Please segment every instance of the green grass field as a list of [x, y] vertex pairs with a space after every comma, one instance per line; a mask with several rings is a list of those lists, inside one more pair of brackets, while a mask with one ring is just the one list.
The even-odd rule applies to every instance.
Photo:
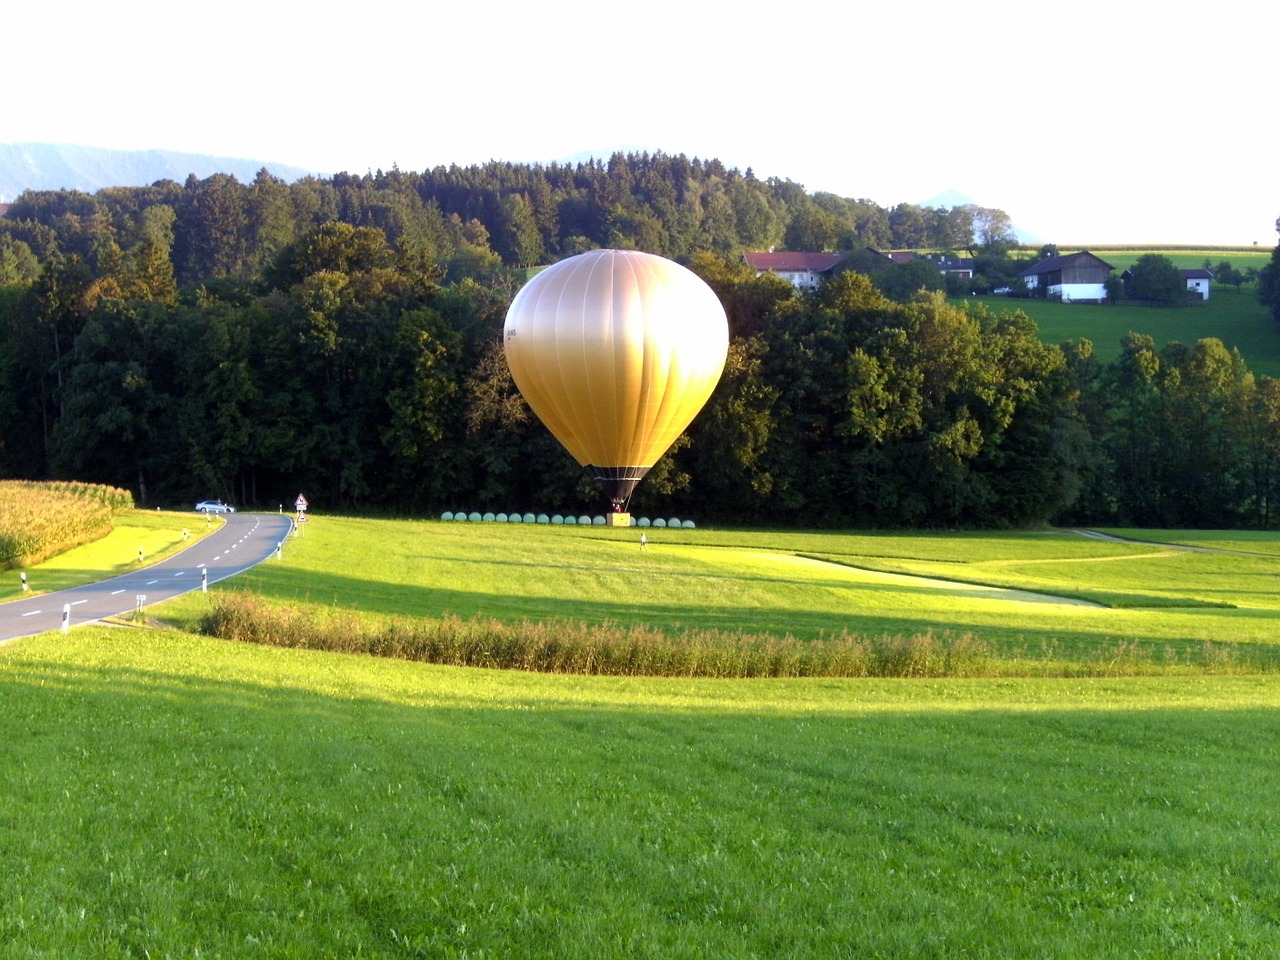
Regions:
[[1149, 247], [1145, 248], [1063, 247], [1060, 253], [1067, 254], [1085, 249], [1112, 265], [1118, 274], [1133, 266], [1142, 255], [1155, 254], [1167, 257], [1180, 269], [1199, 269], [1207, 258], [1215, 268], [1221, 261], [1227, 261], [1237, 270], [1243, 272], [1252, 266], [1260, 270], [1269, 263], [1273, 246], [1259, 246], [1244, 248], [1193, 248], [1173, 247], [1165, 248]]
[[1240, 290], [1215, 288], [1208, 302], [1167, 308], [1135, 306], [1123, 302], [1109, 305], [1067, 304], [1044, 300], [995, 297], [972, 298], [998, 313], [1020, 309], [1036, 322], [1042, 341], [1057, 344], [1070, 340], [1091, 339], [1097, 357], [1111, 361], [1120, 355], [1122, 338], [1130, 331], [1150, 335], [1161, 348], [1174, 340], [1189, 345], [1208, 337], [1218, 338], [1230, 349], [1239, 349], [1253, 373], [1280, 378], [1280, 328], [1257, 299], [1253, 287], [1247, 285]]
[[[1199, 553], [1136, 544], [1098, 541], [1063, 532], [956, 534], [798, 534], [704, 529], [649, 531], [651, 546], [642, 554], [633, 531], [598, 528], [407, 521], [396, 523], [328, 518], [315, 521], [291, 546], [285, 563], [259, 566], [239, 583], [268, 598], [384, 615], [400, 614], [644, 624], [668, 631], [718, 629], [812, 638], [846, 630], [870, 635], [972, 634], [992, 644], [1011, 660], [1108, 657], [1122, 644], [1192, 656], [1206, 643], [1269, 644], [1276, 638], [1280, 596], [1276, 591], [1275, 533], [1256, 554]], [[190, 595], [167, 613], [185, 627], [194, 624], [209, 599]]]
[[583, 678], [439, 668], [372, 659], [247, 647], [170, 633], [93, 629], [21, 642], [0, 652], [0, 720], [3, 724], [0, 939], [5, 957], [829, 957], [1276, 957], [1276, 847], [1280, 682], [1275, 677], [1065, 681], [710, 681]]
[[[0, 957], [813, 957], [1262, 958], [1280, 955], [1276, 856], [1280, 674], [1173, 673], [1149, 677], [739, 681], [568, 676], [468, 669], [236, 644], [174, 631], [97, 627], [0, 645], [0, 852]], [[975, 631], [1008, 652], [1055, 642], [1057, 657], [1086, 659], [1130, 641], [1191, 649], [1207, 640], [1262, 647], [1280, 639], [1280, 540], [1274, 535], [1158, 531], [1155, 545], [1095, 540], [1057, 531], [993, 535], [798, 534], [732, 530], [650, 531], [651, 547], [641, 554], [633, 531], [317, 517], [276, 561], [228, 584], [275, 598], [378, 616], [457, 614], [791, 630], [806, 637], [838, 629]], [[1078, 606], [971, 585], [999, 584], [1147, 606]], [[205, 600], [196, 594], [151, 611], [177, 625], [195, 621]]]

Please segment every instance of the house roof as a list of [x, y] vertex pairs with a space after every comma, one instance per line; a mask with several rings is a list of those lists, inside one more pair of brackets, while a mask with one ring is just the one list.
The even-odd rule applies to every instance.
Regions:
[[0, 216], [6, 216], [10, 208], [10, 204], [6, 203], [0, 203]]
[[1207, 279], [1211, 280], [1215, 277], [1211, 271], [1201, 268], [1185, 269], [1180, 270], [1181, 276], [1185, 279]]
[[1042, 260], [1022, 271], [1018, 276], [1025, 277], [1040, 275], [1055, 272], [1085, 260], [1094, 261], [1110, 270], [1115, 268], [1086, 250], [1076, 253], [1063, 256], [1049, 257]]
[[762, 271], [810, 271], [821, 273], [829, 270], [845, 258], [845, 254], [839, 254], [815, 252], [747, 252], [742, 255], [747, 263], [754, 269]]
[[868, 245], [864, 248], [870, 252], [887, 258], [896, 263], [902, 263], [909, 262], [916, 259], [916, 255], [911, 251], [884, 251]]

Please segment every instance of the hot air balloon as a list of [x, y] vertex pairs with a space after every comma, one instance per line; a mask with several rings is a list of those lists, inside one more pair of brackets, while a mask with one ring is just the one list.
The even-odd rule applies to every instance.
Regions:
[[624, 513], [634, 488], [703, 407], [721, 376], [727, 355], [728, 329], [725, 312], [714, 292], [694, 273], [667, 259], [638, 251], [595, 250], [560, 261], [538, 274], [518, 292], [505, 318], [504, 351], [514, 382], [529, 405], [556, 438], [603, 486], [617, 515]]

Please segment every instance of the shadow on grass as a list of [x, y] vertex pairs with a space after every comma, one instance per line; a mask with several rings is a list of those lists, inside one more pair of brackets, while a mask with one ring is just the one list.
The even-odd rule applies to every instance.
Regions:
[[[655, 595], [641, 599], [614, 597], [569, 600], [551, 595], [534, 596], [388, 583], [333, 573], [319, 574], [283, 567], [265, 573], [250, 571], [227, 586], [250, 591], [271, 599], [339, 607], [384, 615], [431, 617], [453, 614], [465, 619], [477, 616], [522, 620], [569, 619], [593, 623], [641, 624], [666, 630], [705, 629], [777, 633], [811, 638], [856, 626], [858, 632], [908, 633], [929, 630], [964, 634], [978, 625], [957, 616], [943, 623], [927, 618], [878, 614], [858, 609], [859, 595], [902, 591], [874, 584], [854, 583], [842, 578], [784, 580], [772, 577], [737, 576], [733, 578], [808, 588], [823, 587], [846, 593], [851, 615], [846, 619], [829, 611], [814, 611], [798, 607], [738, 607], [731, 604], [712, 605], [700, 600], [696, 606], [683, 603], [676, 597]], [[722, 574], [647, 573], [667, 587], [684, 579], [726, 580]], [[958, 592], [944, 588], [922, 586], [911, 591], [934, 596], [955, 596]], [[481, 561], [488, 564], [538, 568], [542, 565], [503, 561]], [[549, 578], [566, 567], [549, 563], [544, 566]]]

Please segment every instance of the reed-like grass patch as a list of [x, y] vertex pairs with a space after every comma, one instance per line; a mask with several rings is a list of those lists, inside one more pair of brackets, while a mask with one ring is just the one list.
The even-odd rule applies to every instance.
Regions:
[[650, 626], [549, 620], [506, 621], [478, 616], [465, 620], [453, 614], [438, 618], [370, 617], [331, 608], [268, 602], [247, 592], [219, 595], [198, 625], [201, 633], [227, 640], [290, 648], [373, 655], [440, 665], [588, 675], [729, 678], [873, 677], [1130, 676], [1187, 673], [1250, 673], [1280, 671], [1280, 649], [1208, 643], [1189, 649], [1121, 641], [1072, 657], [1052, 643], [1006, 649], [997, 658], [993, 647], [969, 634], [859, 635], [848, 632], [802, 640], [793, 636], [709, 630], [668, 633]]
[[645, 625], [597, 624], [559, 620], [506, 622], [492, 618], [449, 615], [437, 619], [381, 618], [374, 620], [345, 611], [269, 603], [247, 593], [222, 594], [201, 621], [200, 632], [223, 639], [292, 648], [368, 654], [442, 665], [590, 675], [733, 678], [824, 677], [955, 677], [989, 675], [987, 647], [966, 633], [952, 638], [927, 633], [911, 636], [857, 636], [847, 633], [811, 639], [699, 629], [674, 635]]

